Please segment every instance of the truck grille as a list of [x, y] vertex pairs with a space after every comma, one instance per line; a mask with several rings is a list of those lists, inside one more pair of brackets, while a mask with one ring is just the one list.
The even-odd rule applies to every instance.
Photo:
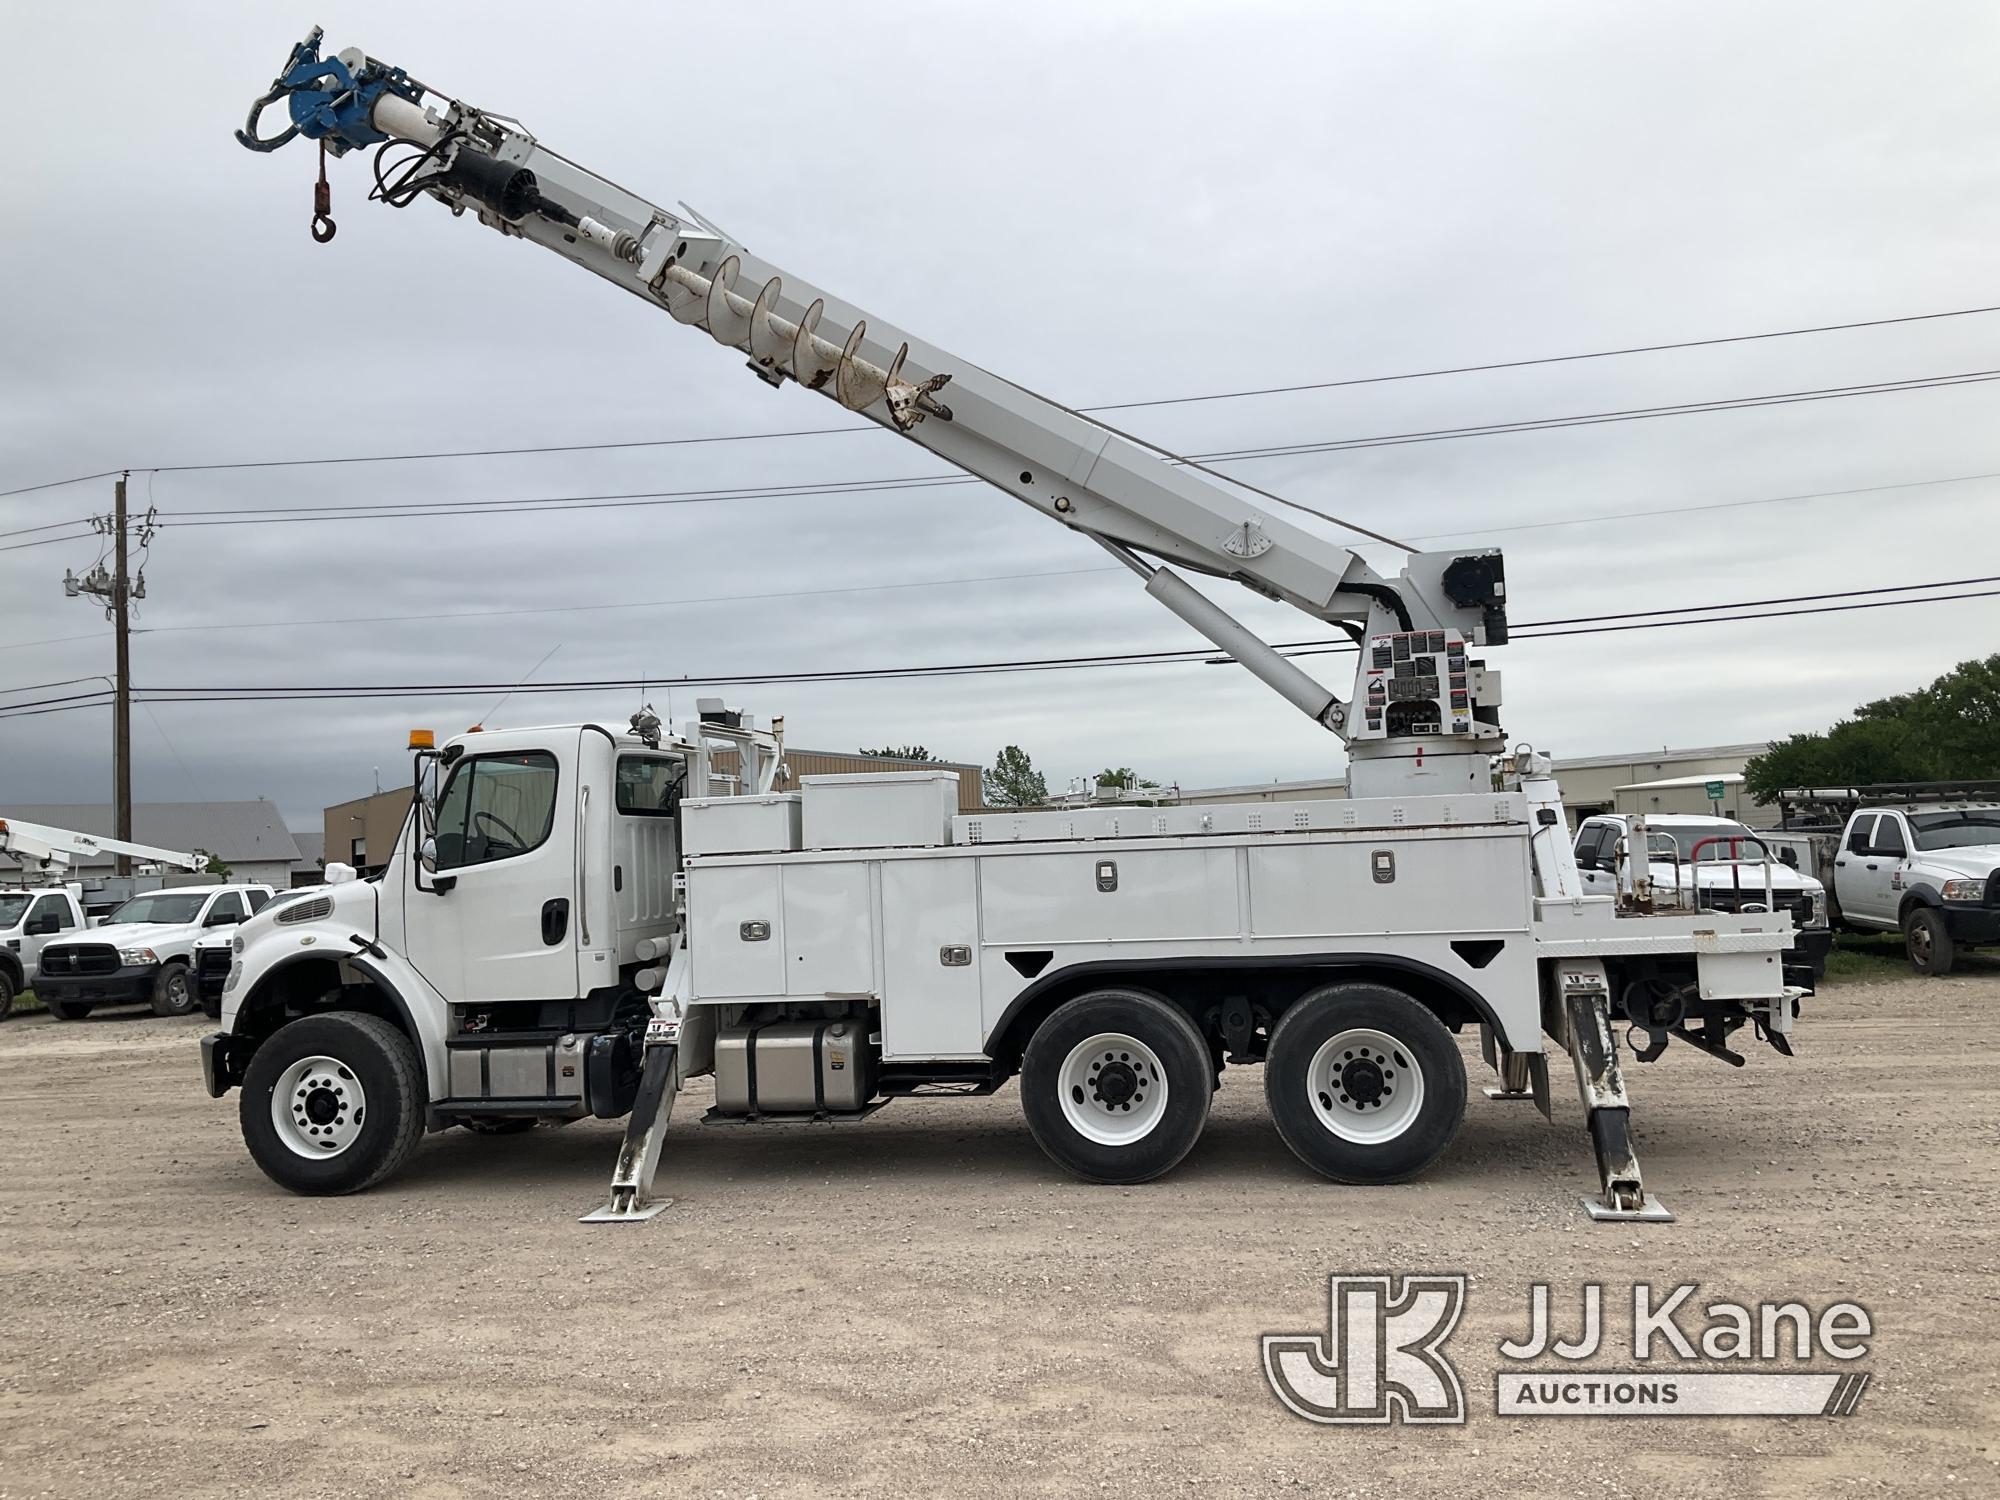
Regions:
[[51, 976], [79, 976], [112, 974], [119, 966], [118, 952], [113, 946], [99, 944], [74, 944], [45, 947], [39, 959], [40, 970]]
[[226, 946], [199, 950], [195, 956], [194, 968], [198, 995], [205, 1000], [212, 1000], [222, 996], [231, 964], [231, 952]]

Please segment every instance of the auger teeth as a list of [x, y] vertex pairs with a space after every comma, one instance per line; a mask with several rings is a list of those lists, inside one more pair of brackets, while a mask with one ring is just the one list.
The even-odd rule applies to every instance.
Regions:
[[888, 385], [888, 374], [859, 356], [858, 351], [865, 336], [867, 326], [865, 320], [857, 320], [843, 347], [835, 376], [835, 392], [838, 400], [849, 409], [860, 412], [885, 395]]
[[749, 317], [750, 355], [761, 365], [771, 368], [796, 347], [788, 331], [774, 323], [773, 316], [782, 288], [781, 278], [774, 276], [767, 282], [758, 296]]

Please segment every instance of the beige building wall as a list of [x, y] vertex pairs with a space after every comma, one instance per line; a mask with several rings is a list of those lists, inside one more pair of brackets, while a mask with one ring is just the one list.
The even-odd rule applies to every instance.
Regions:
[[327, 807], [323, 814], [325, 861], [347, 863], [368, 874], [386, 864], [410, 809], [412, 793], [409, 787], [401, 787]]
[[[1555, 770], [1573, 819], [1603, 812], [1709, 813], [1715, 809], [1701, 786], [1620, 793], [1617, 788], [1634, 784], [1698, 776], [1711, 777], [1742, 772], [1750, 759], [1770, 748], [1766, 742], [1614, 756], [1586, 757], [1555, 761]], [[1731, 785], [1720, 807], [1723, 815], [1754, 823], [1763, 813], [1740, 785]]]

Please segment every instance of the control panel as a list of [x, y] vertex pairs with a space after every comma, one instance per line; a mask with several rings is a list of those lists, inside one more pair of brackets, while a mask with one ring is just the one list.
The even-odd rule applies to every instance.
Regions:
[[1366, 642], [1367, 659], [1363, 669], [1360, 722], [1351, 729], [1356, 738], [1371, 739], [1408, 736], [1472, 734], [1474, 725], [1466, 638], [1459, 631], [1433, 630], [1374, 635]]

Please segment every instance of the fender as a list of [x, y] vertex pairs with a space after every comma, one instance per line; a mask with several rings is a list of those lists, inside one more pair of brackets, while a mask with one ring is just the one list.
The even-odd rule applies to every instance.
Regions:
[[1898, 907], [1898, 919], [1899, 925], [1907, 920], [1912, 910], [1918, 907], [1943, 908], [1944, 902], [1940, 891], [1927, 882], [1906, 888]]
[[[268, 966], [224, 1019], [226, 1031], [233, 1036], [237, 1021], [268, 988], [274, 978], [302, 964], [335, 961], [363, 974], [388, 1000], [404, 1029], [416, 1045], [425, 1077], [427, 1098], [439, 1097], [438, 1082], [445, 1073], [443, 1035], [419, 1022], [419, 1006], [411, 1004], [412, 992], [421, 1000], [427, 994], [413, 970], [406, 976], [391, 972], [399, 965], [393, 956], [378, 960], [363, 949], [352, 953], [323, 949], [293, 953]], [[435, 1007], [424, 1007], [425, 1013], [431, 1013]]]
[[[1054, 986], [1084, 975], [1101, 974], [1112, 976], [1228, 969], [1320, 969], [1367, 968], [1401, 972], [1442, 989], [1464, 1003], [1480, 1021], [1504, 1039], [1508, 1035], [1489, 1003], [1465, 982], [1429, 964], [1405, 956], [1353, 951], [1322, 953], [1243, 956], [1213, 956], [1123, 960], [1092, 960], [1049, 971], [1037, 978], [1012, 1000], [985, 1039], [985, 1050], [992, 1057], [995, 1043], [1006, 1036], [1023, 1011]], [[1531, 1039], [1538, 1048], [1540, 1036]]]

